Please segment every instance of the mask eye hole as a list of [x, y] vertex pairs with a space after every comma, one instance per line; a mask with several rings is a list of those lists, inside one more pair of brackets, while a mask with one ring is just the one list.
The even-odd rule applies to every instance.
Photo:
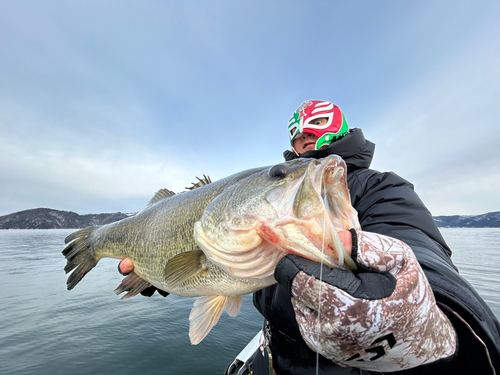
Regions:
[[281, 179], [285, 177], [287, 173], [287, 168], [285, 165], [279, 164], [281, 165], [277, 165], [271, 168], [269, 172], [269, 176], [272, 178], [276, 178]]

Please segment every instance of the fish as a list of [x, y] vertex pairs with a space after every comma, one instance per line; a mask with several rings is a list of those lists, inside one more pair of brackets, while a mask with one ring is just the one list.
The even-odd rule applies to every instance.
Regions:
[[205, 176], [187, 191], [177, 194], [167, 189], [160, 189], [142, 210], [135, 215], [113, 223], [81, 229], [65, 237], [66, 246], [62, 252], [67, 261], [64, 271], [68, 274], [67, 289], [72, 290], [102, 258], [132, 258], [135, 270], [127, 276], [115, 290], [116, 295], [124, 293], [122, 299], [131, 298], [152, 285], [163, 292], [185, 297], [203, 297], [196, 300], [190, 314], [189, 338], [193, 345], [200, 343], [218, 321], [223, 311], [234, 317], [239, 314], [243, 295], [252, 293], [275, 283], [274, 272], [277, 263], [287, 254], [295, 254], [329, 266], [354, 270], [356, 266], [348, 254], [338, 234], [340, 230], [360, 229], [356, 211], [351, 204], [346, 178], [346, 164], [339, 156], [333, 155], [323, 159], [298, 159], [275, 165], [249, 169], [214, 182]]

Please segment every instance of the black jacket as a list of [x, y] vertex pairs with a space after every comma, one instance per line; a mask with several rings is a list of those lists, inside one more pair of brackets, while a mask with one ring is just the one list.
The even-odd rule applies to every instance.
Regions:
[[[321, 158], [331, 154], [337, 154], [345, 160], [348, 168], [347, 180], [353, 206], [357, 211], [362, 230], [382, 234], [402, 240], [412, 248], [428, 279], [441, 310], [448, 316], [458, 335], [459, 348], [452, 361], [444, 361], [397, 373], [406, 374], [494, 374], [492, 367], [500, 374], [500, 325], [491, 310], [468, 282], [460, 275], [450, 259], [451, 252], [434, 222], [430, 213], [414, 191], [412, 184], [392, 172], [384, 173], [369, 169], [375, 148], [373, 143], [365, 139], [361, 130], [354, 128], [344, 137], [322, 150], [305, 152], [301, 157]], [[289, 295], [283, 287], [278, 284], [254, 293], [254, 304], [272, 327], [271, 348], [275, 368], [280, 375], [291, 374], [314, 374], [316, 369], [316, 354], [307, 347], [300, 335]], [[369, 374], [369, 372], [338, 367], [330, 361], [320, 356], [320, 374]], [[298, 158], [292, 151], [285, 151], [284, 155], [287, 160]]]

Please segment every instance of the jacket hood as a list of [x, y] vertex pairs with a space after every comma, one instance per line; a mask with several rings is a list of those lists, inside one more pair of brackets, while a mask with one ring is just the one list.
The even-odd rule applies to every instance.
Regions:
[[348, 172], [354, 170], [369, 167], [373, 158], [375, 148], [375, 144], [370, 141], [365, 139], [364, 135], [361, 129], [357, 128], [353, 128], [342, 138], [334, 142], [327, 147], [319, 150], [312, 150], [298, 156], [293, 152], [289, 150], [284, 151], [283, 155], [286, 161], [292, 160], [298, 158], [323, 158], [333, 154], [341, 156], [344, 160], [348, 168]]

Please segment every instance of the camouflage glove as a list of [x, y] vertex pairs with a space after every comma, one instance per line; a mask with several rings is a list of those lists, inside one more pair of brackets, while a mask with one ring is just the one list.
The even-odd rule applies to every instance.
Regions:
[[323, 282], [319, 281], [322, 265], [294, 255], [288, 255], [279, 262], [275, 271], [275, 279], [289, 290], [301, 334], [308, 346], [314, 351], [342, 366], [355, 367], [370, 371], [398, 371], [411, 368], [453, 356], [457, 345], [456, 333], [450, 322], [437, 306], [430, 286], [412, 250], [404, 243], [396, 239], [372, 233], [352, 230], [353, 238], [352, 257], [360, 268], [357, 274], [341, 269], [333, 269], [323, 266], [322, 275]]
[[[161, 295], [164, 297], [166, 297], [170, 294], [153, 286], [151, 286], [141, 291], [140, 294], [147, 297], [151, 297], [155, 292], [156, 291]], [[126, 276], [130, 274], [122, 272], [120, 266], [122, 261], [120, 261], [120, 262], [118, 265], [118, 271], [121, 275]]]

